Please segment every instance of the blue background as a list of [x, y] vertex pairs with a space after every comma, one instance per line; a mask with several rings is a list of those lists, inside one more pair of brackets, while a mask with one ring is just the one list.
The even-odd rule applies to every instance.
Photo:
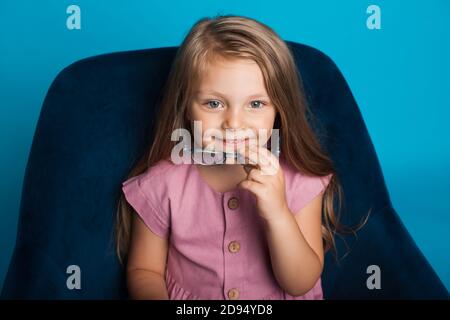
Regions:
[[[3, 181], [0, 194], [2, 206], [0, 213], [0, 287], [3, 283], [15, 242], [20, 200], [25, 168], [35, 128], [43, 100], [51, 82], [60, 70], [75, 61], [89, 56], [117, 51], [179, 45], [193, 23], [201, 17], [219, 14], [238, 14], [255, 18], [271, 26], [284, 39], [310, 45], [324, 52], [334, 60], [348, 82], [363, 115], [377, 152], [394, 207], [418, 245], [447, 287], [450, 288], [450, 202], [446, 201], [450, 194], [450, 127], [447, 123], [449, 117], [450, 29], [448, 23], [450, 16], [450, 2], [445, 0], [420, 1], [382, 0], [314, 1], [164, 1], [62, 0], [23, 1], [0, 0], [0, 126], [1, 156], [0, 175]], [[71, 3], [81, 7], [81, 30], [68, 30], [66, 26], [66, 9]], [[369, 30], [366, 26], [367, 6], [375, 4], [381, 7], [381, 30]]]

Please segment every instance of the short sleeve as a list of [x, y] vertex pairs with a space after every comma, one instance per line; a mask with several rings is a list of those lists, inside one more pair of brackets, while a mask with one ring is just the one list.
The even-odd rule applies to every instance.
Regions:
[[290, 209], [295, 215], [302, 209], [310, 202], [322, 192], [326, 189], [331, 179], [333, 174], [321, 177], [317, 176], [309, 176], [298, 173], [294, 176], [291, 193]]
[[164, 238], [168, 236], [170, 225], [169, 213], [163, 204], [167, 202], [166, 197], [167, 195], [164, 189], [164, 185], [161, 175], [152, 176], [147, 172], [131, 178], [122, 183], [122, 187], [126, 200], [134, 209], [149, 229], [159, 236]]

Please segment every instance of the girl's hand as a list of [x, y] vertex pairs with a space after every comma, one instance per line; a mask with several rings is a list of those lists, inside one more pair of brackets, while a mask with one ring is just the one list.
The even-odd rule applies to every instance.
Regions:
[[238, 151], [250, 165], [244, 165], [244, 168], [247, 173], [247, 178], [239, 183], [238, 187], [251, 191], [256, 197], [256, 202], [259, 215], [268, 222], [271, 222], [280, 219], [284, 219], [290, 212], [288, 208], [285, 192], [285, 183], [284, 174], [280, 165], [278, 158], [267, 149], [258, 145], [247, 145], [238, 147]]

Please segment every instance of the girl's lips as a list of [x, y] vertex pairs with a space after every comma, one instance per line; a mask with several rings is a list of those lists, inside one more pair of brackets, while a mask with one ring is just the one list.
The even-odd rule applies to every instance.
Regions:
[[237, 144], [241, 143], [246, 142], [250, 139], [246, 138], [244, 139], [234, 139], [224, 140], [220, 140], [224, 143], [222, 144]]

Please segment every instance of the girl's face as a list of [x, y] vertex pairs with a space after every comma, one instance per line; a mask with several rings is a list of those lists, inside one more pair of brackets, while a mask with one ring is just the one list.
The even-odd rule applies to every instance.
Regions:
[[[202, 137], [202, 148], [213, 145], [217, 148], [229, 148], [244, 143], [257, 143], [261, 146], [265, 144], [270, 137], [276, 116], [276, 111], [270, 100], [265, 88], [263, 75], [257, 63], [248, 59], [235, 59], [231, 60], [218, 59], [210, 63], [203, 74], [196, 92], [194, 94], [188, 113], [188, 117], [194, 130], [198, 137]], [[194, 125], [194, 121], [201, 121], [201, 129]]]

